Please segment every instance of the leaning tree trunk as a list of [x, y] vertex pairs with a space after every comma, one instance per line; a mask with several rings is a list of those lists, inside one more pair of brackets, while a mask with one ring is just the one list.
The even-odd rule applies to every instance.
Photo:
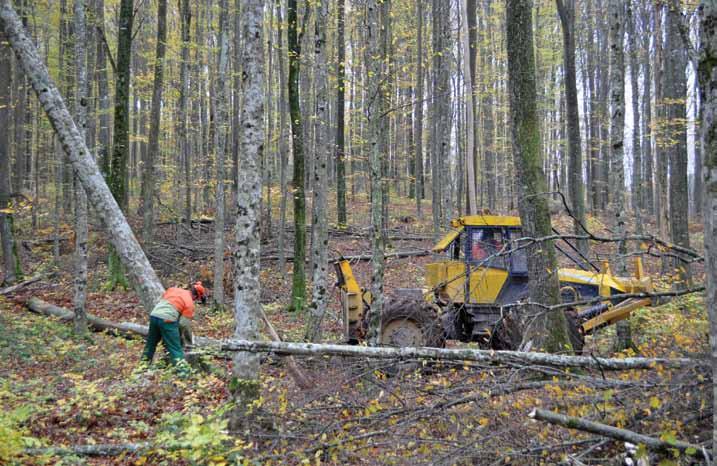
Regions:
[[[87, 258], [88, 228], [88, 216], [87, 199], [84, 188], [75, 175], [75, 184], [74, 188], [75, 200], [75, 247], [74, 296], [74, 325], [76, 334], [85, 334], [87, 330], [87, 323], [85, 306], [88, 270]], [[75, 0], [74, 7], [75, 61], [76, 87], [74, 107], [76, 122], [82, 138], [87, 142], [86, 128], [87, 116], [87, 103], [88, 85], [87, 80], [86, 53], [88, 44], [86, 43], [85, 0]]]
[[135, 289], [146, 311], [150, 312], [164, 290], [156, 274], [136, 239], [119, 206], [104, 180], [77, 127], [72, 119], [56, 86], [50, 78], [47, 69], [39, 56], [31, 39], [27, 36], [17, 15], [8, 0], [3, 0], [0, 9], [0, 24], [32, 85], [45, 112], [56, 133], [58, 138], [87, 194], [90, 201], [104, 225], [110, 240], [131, 278]]
[[321, 324], [326, 310], [328, 298], [327, 273], [328, 265], [328, 233], [326, 209], [327, 205], [326, 195], [328, 180], [327, 172], [328, 152], [329, 121], [328, 96], [328, 73], [326, 31], [328, 19], [328, 0], [322, 0], [316, 5], [315, 16], [315, 48], [316, 68], [315, 84], [316, 112], [315, 119], [316, 159], [314, 163], [312, 217], [312, 298], [309, 308], [310, 313], [306, 335], [307, 341], [318, 341], [321, 337]]
[[712, 453], [717, 452], [717, 2], [707, 0], [702, 2], [701, 36], [701, 54], [698, 73], [703, 118], [701, 124], [703, 148], [703, 170], [704, 202], [703, 206], [705, 249], [705, 271], [707, 286], [705, 300], [710, 322], [710, 332], [713, 398], [713, 408]]
[[[261, 178], [260, 163], [263, 151], [264, 133], [264, 57], [263, 0], [236, 0], [236, 8], [242, 7], [241, 32], [244, 46], [243, 55], [244, 77], [242, 81], [242, 92], [244, 101], [242, 112], [243, 135], [239, 154], [242, 158], [237, 195], [236, 244], [234, 251], [235, 338], [257, 340], [261, 320], [260, 287], [259, 277], [260, 255]], [[238, 407], [229, 416], [234, 427], [242, 424], [242, 419], [251, 403], [259, 397], [260, 388], [259, 373], [259, 355], [247, 352], [237, 352], [233, 358], [233, 373], [232, 394]]]
[[159, 138], [161, 122], [161, 114], [164, 71], [164, 63], [167, 35], [167, 0], [158, 0], [156, 51], [155, 57], [153, 90], [150, 114], [150, 127], [146, 157], [142, 169], [141, 197], [143, 218], [143, 226], [142, 237], [145, 244], [149, 243], [152, 239], [154, 223], [154, 196], [156, 191], [155, 164], [159, 154]]
[[229, 33], [229, 22], [227, 0], [220, 0], [220, 17], [218, 53], [218, 73], [214, 96], [215, 120], [214, 145], [216, 157], [216, 211], [214, 225], [215, 229], [214, 248], [214, 266], [213, 301], [216, 306], [222, 307], [224, 303], [224, 264], [225, 234], [224, 230], [225, 216], [224, 187], [226, 144], [226, 129], [229, 123], [228, 112], [229, 101], [226, 95], [226, 88], [228, 61]]
[[[540, 123], [537, 107], [536, 76], [532, 29], [532, 0], [508, 0], [506, 8], [508, 75], [513, 153], [516, 171], [515, 182], [519, 200], [518, 206], [524, 233], [528, 236], [541, 237], [551, 235], [551, 221], [547, 200], [542, 194], [547, 191], [545, 177], [542, 168]], [[548, 305], [556, 304], [559, 300], [558, 267], [554, 244], [550, 242], [545, 242], [540, 245], [531, 247], [528, 256], [529, 295], [532, 302]], [[564, 350], [569, 343], [566, 321], [563, 312], [544, 312], [538, 305], [529, 310], [536, 313], [536, 317], [526, 330], [524, 341], [532, 341], [532, 348], [555, 352]]]

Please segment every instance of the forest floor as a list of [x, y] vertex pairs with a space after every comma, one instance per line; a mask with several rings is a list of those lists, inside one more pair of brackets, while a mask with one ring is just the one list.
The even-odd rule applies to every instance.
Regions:
[[[67, 309], [72, 307], [71, 247], [65, 245], [56, 277], [33, 284], [13, 295], [0, 298], [0, 428], [0, 463], [50, 464], [232, 464], [237, 461], [259, 464], [555, 464], [571, 457], [586, 464], [617, 464], [624, 447], [618, 442], [533, 421], [526, 414], [538, 406], [667, 439], [702, 442], [711, 438], [710, 374], [687, 370], [626, 371], [617, 373], [583, 370], [566, 371], [540, 367], [469, 364], [402, 364], [333, 357], [297, 358], [298, 364], [314, 382], [312, 388], [300, 391], [275, 355], [264, 356], [261, 373], [262, 389], [258, 410], [263, 420], [245, 431], [228, 435], [223, 415], [230, 405], [228, 391], [230, 360], [208, 357], [211, 368], [182, 380], [161, 362], [148, 371], [138, 367], [144, 341], [96, 333], [85, 339], [74, 336], [70, 325], [28, 312], [23, 305], [32, 295]], [[615, 356], [704, 357], [708, 347], [708, 326], [701, 296], [689, 295], [659, 307], [639, 310], [630, 319], [635, 349]], [[165, 285], [181, 285], [199, 277], [211, 285], [211, 249], [213, 233], [211, 225], [194, 228], [192, 241], [179, 240], [175, 225], [165, 225], [158, 230], [156, 243], [147, 250]], [[89, 313], [112, 320], [148, 323], [132, 291], [104, 291], [106, 242], [98, 230], [91, 234]], [[283, 271], [273, 258], [261, 263], [262, 301], [269, 319], [287, 342], [303, 340], [305, 314], [286, 312], [291, 286], [291, 264]], [[109, 457], [90, 458], [67, 455], [22, 456], [25, 448], [98, 444], [145, 444], [151, 449]], [[433, 259], [429, 256], [387, 260], [386, 289], [423, 286], [423, 265]], [[430, 235], [430, 207], [426, 205], [424, 221], [417, 219], [410, 199], [392, 200], [391, 231], [407, 236]], [[233, 334], [233, 312], [212, 310], [200, 307], [194, 326], [194, 334], [222, 338]], [[51, 244], [35, 243], [22, 248], [26, 275], [48, 271], [52, 262]], [[368, 235], [333, 235], [330, 241], [330, 256], [368, 253], [370, 246]], [[342, 341], [338, 293], [332, 291], [330, 311], [323, 325], [324, 341]], [[588, 338], [586, 350], [592, 354], [610, 356], [615, 329], [607, 328]], [[430, 249], [431, 239], [392, 240], [392, 250]], [[352, 232], [362, 229], [368, 203], [359, 199], [352, 207]], [[369, 284], [370, 262], [358, 262], [354, 267], [359, 283]], [[671, 451], [658, 457], [667, 464], [691, 464], [684, 458]], [[666, 281], [656, 260], [648, 260], [647, 269], [661, 282]], [[277, 255], [275, 234], [263, 246], [263, 255]], [[568, 231], [569, 219], [559, 217], [553, 222], [562, 231]], [[693, 242], [701, 245], [701, 227], [691, 227]], [[589, 224], [599, 232], [610, 232], [595, 218]], [[34, 238], [52, 235], [49, 230], [35, 232]], [[599, 252], [607, 256], [611, 248], [602, 245]], [[291, 251], [290, 233], [284, 249]], [[544, 382], [540, 388], [524, 383]]]

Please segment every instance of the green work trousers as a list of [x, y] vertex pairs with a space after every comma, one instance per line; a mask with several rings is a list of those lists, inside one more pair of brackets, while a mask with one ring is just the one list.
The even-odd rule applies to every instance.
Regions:
[[184, 361], [184, 353], [180, 338], [179, 326], [178, 322], [165, 322], [162, 318], [151, 316], [150, 321], [149, 330], [142, 358], [148, 362], [152, 362], [158, 343], [162, 341], [169, 354], [171, 362], [176, 365], [180, 361]]

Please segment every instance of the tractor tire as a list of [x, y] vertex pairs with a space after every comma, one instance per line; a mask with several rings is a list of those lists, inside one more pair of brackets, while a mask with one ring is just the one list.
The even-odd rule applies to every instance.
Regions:
[[381, 318], [382, 322], [381, 333], [381, 345], [399, 347], [445, 347], [445, 335], [439, 318], [431, 305], [418, 299], [407, 297], [388, 298], [384, 306]]
[[583, 351], [585, 340], [582, 332], [580, 323], [577, 317], [577, 311], [571, 308], [565, 311], [568, 334], [574, 353], [579, 355], [583, 353]]

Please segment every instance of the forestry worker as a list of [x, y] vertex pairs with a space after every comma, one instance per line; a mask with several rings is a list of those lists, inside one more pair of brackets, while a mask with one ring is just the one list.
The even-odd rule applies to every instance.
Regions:
[[206, 290], [199, 281], [190, 286], [190, 290], [174, 287], [168, 288], [153, 309], [150, 315], [150, 322], [148, 334], [142, 358], [146, 363], [151, 363], [158, 344], [161, 340], [169, 354], [171, 362], [175, 365], [180, 362], [184, 363], [184, 354], [182, 342], [182, 338], [189, 334], [189, 343], [191, 343], [191, 330], [189, 324], [189, 320], [193, 319], [196, 301], [206, 302]]

